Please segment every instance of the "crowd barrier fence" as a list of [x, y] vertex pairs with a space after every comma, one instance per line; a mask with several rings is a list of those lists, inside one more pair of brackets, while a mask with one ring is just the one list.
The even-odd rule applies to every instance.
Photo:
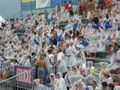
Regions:
[[[33, 88], [33, 84], [31, 85], [27, 84], [27, 81], [26, 83], [24, 82], [25, 83], [17, 82], [17, 80], [22, 80], [23, 78], [27, 78], [27, 74], [30, 72], [33, 72], [34, 67], [33, 69], [32, 67], [32, 69], [24, 71], [24, 72], [17, 74], [16, 75], [9, 78], [5, 80], [0, 80], [0, 90], [35, 90]], [[31, 81], [35, 80], [33, 79], [35, 78], [31, 78]], [[24, 84], [24, 85], [23, 86], [23, 84]]]

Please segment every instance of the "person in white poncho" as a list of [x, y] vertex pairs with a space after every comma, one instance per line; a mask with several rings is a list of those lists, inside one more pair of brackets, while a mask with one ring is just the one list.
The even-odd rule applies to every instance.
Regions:
[[66, 48], [65, 59], [67, 66], [71, 67], [75, 65], [76, 65], [76, 59], [74, 54], [75, 52], [75, 48], [70, 45], [70, 43], [68, 43], [67, 45], [66, 43]]
[[40, 79], [35, 79], [33, 82], [34, 85], [33, 90], [52, 90], [46, 86], [42, 84], [40, 84]]
[[110, 59], [110, 64], [106, 67], [110, 69], [109, 70], [118, 68], [120, 66], [118, 66], [116, 61], [120, 59], [120, 54], [119, 49], [118, 51], [114, 51], [114, 52]]
[[65, 56], [62, 49], [63, 48], [59, 49], [59, 52], [57, 56], [57, 71], [62, 73], [62, 74], [66, 72], [67, 71], [67, 67], [65, 61]]
[[50, 77], [50, 84], [49, 84], [52, 89], [53, 87], [53, 90], [56, 86], [57, 80], [55, 76], [55, 74], [51, 73], [49, 79]]
[[57, 74], [57, 81], [56, 85], [55, 90], [67, 90], [66, 84], [64, 79], [63, 78], [61, 73], [59, 71]]
[[81, 80], [76, 81], [73, 86], [72, 89], [69, 90], [86, 90], [86, 86], [84, 82], [80, 79]]

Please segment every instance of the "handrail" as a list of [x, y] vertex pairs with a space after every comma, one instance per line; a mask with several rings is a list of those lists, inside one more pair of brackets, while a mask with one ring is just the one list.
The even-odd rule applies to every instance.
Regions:
[[0, 84], [12, 79], [20, 75], [21, 75], [26, 72], [30, 71], [34, 69], [34, 66], [32, 69], [28, 70], [16, 75], [5, 80], [2, 80], [0, 83]]

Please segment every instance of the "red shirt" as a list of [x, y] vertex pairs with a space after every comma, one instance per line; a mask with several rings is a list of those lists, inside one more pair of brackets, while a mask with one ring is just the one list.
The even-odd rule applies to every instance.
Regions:
[[72, 5], [70, 3], [68, 6], [68, 11], [72, 10]]
[[82, 10], [84, 13], [85, 9], [85, 5], [82, 5]]
[[120, 86], [120, 80], [119, 80], [116, 85], [119, 86]]
[[66, 9], [67, 11], [69, 4], [66, 2], [64, 5], [64, 9]]

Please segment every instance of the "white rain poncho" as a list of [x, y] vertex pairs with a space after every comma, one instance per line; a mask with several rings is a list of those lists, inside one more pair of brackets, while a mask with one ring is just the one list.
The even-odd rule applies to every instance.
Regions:
[[88, 86], [90, 83], [90, 82], [94, 80], [96, 82], [98, 83], [96, 84], [99, 84], [100, 78], [98, 76], [90, 75], [86, 77], [85, 80], [85, 82]]
[[66, 53], [67, 57], [66, 55], [65, 59], [67, 66], [71, 67], [75, 65], [76, 65], [76, 58], [74, 54], [75, 50], [75, 48], [74, 47], [70, 47], [70, 46], [66, 49]]
[[50, 74], [55, 72], [55, 66], [54, 55], [53, 54], [49, 54], [47, 59], [47, 63], [48, 71]]
[[56, 86], [54, 90], [67, 90], [66, 84], [64, 79], [62, 78], [62, 74], [59, 72], [56, 74], [60, 76], [57, 78], [57, 81]]
[[86, 59], [85, 54], [83, 50], [83, 49], [77, 47], [79, 46], [76, 46], [77, 50], [76, 53], [76, 57], [77, 63], [79, 63], [79, 61], [84, 69], [84, 65], [86, 69]]
[[58, 53], [57, 58], [57, 62], [61, 61], [60, 62], [60, 63], [57, 67], [57, 71], [63, 73], [67, 71], [67, 67], [65, 61], [65, 57], [63, 52], [59, 52], [61, 53]]
[[120, 86], [115, 86], [114, 90], [120, 90]]
[[75, 82], [76, 82], [81, 79], [83, 79], [83, 76], [79, 75], [73, 75], [68, 78], [70, 82], [70, 85], [73, 86]]
[[33, 82], [34, 86], [34, 90], [52, 90], [46, 86], [42, 84], [40, 84], [40, 79], [35, 79]]
[[57, 86], [55, 86], [57, 82], [57, 80], [55, 76], [55, 74], [51, 73], [50, 76], [50, 86], [51, 88], [55, 88]]
[[86, 86], [84, 82], [80, 79], [81, 80], [76, 81], [73, 86], [71, 90], [86, 90]]
[[91, 67], [93, 67], [93, 61], [88, 61], [87, 63], [87, 67], [93, 68]]
[[115, 53], [111, 56], [110, 61], [110, 63], [107, 68], [109, 68], [111, 71], [111, 69], [115, 69], [119, 67], [117, 64], [116, 60], [119, 60], [120, 58], [120, 52], [119, 51]]

